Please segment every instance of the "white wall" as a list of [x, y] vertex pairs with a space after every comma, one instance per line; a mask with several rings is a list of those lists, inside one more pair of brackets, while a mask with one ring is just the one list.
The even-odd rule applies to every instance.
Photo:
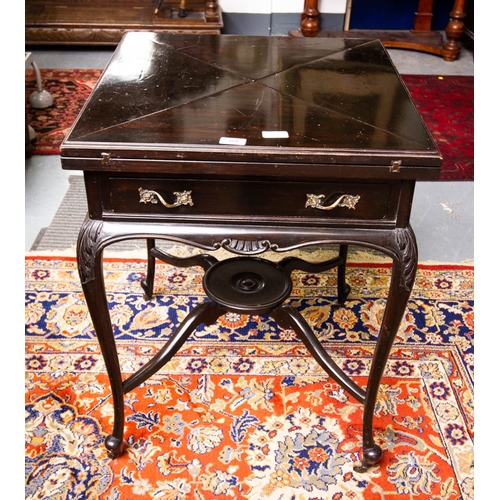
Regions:
[[[219, 0], [219, 4], [222, 12], [233, 13], [251, 13], [258, 14], [283, 13], [294, 13], [303, 11], [304, 4], [304, 0]], [[319, 0], [318, 5], [320, 13], [336, 13], [345, 14], [346, 0]]]

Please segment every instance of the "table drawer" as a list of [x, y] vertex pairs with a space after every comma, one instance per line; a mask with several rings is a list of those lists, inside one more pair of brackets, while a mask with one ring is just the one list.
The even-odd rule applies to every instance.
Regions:
[[385, 182], [335, 182], [331, 183], [309, 182], [243, 181], [176, 179], [137, 178], [109, 177], [109, 199], [104, 202], [104, 213], [143, 216], [154, 219], [163, 218], [220, 217], [225, 219], [254, 217], [277, 218], [287, 217], [311, 219], [326, 219], [385, 220], [393, 216], [394, 212], [391, 201], [394, 197], [393, 183]]

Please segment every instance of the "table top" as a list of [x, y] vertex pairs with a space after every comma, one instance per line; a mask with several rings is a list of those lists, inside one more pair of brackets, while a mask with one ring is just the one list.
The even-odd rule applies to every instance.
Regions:
[[187, 35], [162, 33], [132, 32], [125, 35], [61, 147], [61, 157], [100, 158], [104, 150], [118, 158], [130, 158], [197, 161], [206, 160], [238, 162], [250, 161], [311, 164], [388, 165], [393, 161], [402, 161], [402, 168], [419, 167], [420, 177], [437, 178], [442, 157], [384, 47], [379, 40], [215, 35]]

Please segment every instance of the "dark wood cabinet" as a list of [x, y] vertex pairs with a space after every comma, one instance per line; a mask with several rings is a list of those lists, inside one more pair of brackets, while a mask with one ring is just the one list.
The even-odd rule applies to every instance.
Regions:
[[126, 31], [143, 31], [220, 34], [223, 25], [221, 12], [217, 1], [199, 0], [188, 0], [184, 2], [185, 6], [184, 12], [179, 13], [181, 1], [164, 1], [159, 4], [159, 0], [78, 0], [27, 0], [25, 4], [25, 44], [30, 45], [117, 45]]

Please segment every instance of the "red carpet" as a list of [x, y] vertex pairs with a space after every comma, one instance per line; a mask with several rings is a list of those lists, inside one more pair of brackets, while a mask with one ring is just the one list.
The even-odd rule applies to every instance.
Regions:
[[[473, 500], [474, 488], [474, 269], [466, 266], [420, 266], [411, 298], [385, 372], [375, 410], [374, 436], [385, 452], [381, 461], [364, 475], [352, 470], [360, 455], [362, 407], [320, 369], [292, 330], [282, 330], [267, 316], [246, 316], [228, 312], [214, 326], [198, 328], [175, 357], [161, 371], [126, 395], [125, 454], [114, 460], [107, 458], [103, 441], [113, 424], [110, 390], [102, 356], [86, 307], [74, 258], [26, 257], [25, 282], [26, 293], [25, 500], [115, 500], [138, 499], [185, 500], [425, 500]], [[131, 374], [161, 348], [187, 311], [204, 299], [201, 272], [195, 268], [175, 268], [158, 262], [154, 301], [144, 301], [140, 283], [145, 271], [145, 260], [106, 259], [104, 265], [109, 303], [123, 374]], [[336, 273], [294, 273], [294, 290], [290, 302], [301, 312], [339, 365], [361, 385], [365, 385], [385, 303], [382, 295], [390, 283], [390, 266], [348, 265], [347, 280], [353, 291], [343, 307], [335, 308], [329, 290], [335, 289]]]
[[402, 75], [412, 97], [443, 156], [443, 164], [440, 180], [474, 180], [474, 77], [470, 76], [406, 75]]
[[[470, 76], [404, 75], [403, 79], [444, 157], [441, 180], [473, 180], [474, 176], [474, 78]], [[38, 135], [34, 146], [34, 154], [59, 154], [59, 147], [101, 73], [101, 70], [69, 70], [47, 69], [41, 70], [44, 88], [51, 93], [54, 99], [54, 105], [48, 109], [36, 110], [29, 107], [28, 96], [36, 87], [34, 72], [30, 69], [26, 73], [27, 119]]]

